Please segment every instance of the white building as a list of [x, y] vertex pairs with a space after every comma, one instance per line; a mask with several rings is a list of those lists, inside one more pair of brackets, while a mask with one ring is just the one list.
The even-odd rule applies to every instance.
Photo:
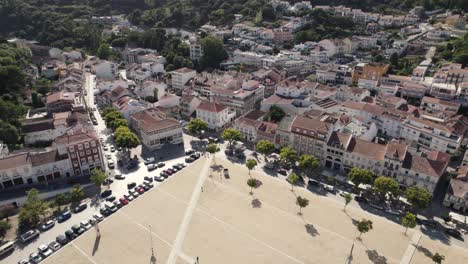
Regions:
[[196, 116], [200, 119], [209, 124], [207, 128], [216, 130], [220, 129], [224, 127], [228, 124], [235, 118], [236, 114], [234, 111], [230, 111], [227, 107], [221, 104], [213, 102], [206, 101], [202, 101], [198, 106], [196, 110]]
[[154, 108], [150, 108], [133, 114], [132, 113], [130, 124], [138, 135], [142, 144], [150, 150], [161, 149], [164, 145], [177, 144], [183, 144], [182, 128], [179, 122]]
[[190, 49], [190, 59], [193, 60], [197, 61], [201, 59], [203, 56], [203, 49], [200, 43], [198, 42], [193, 42], [195, 43], [191, 43], [189, 47]]
[[117, 73], [117, 67], [114, 63], [107, 61], [100, 61], [95, 65], [95, 69], [96, 77], [99, 78], [108, 80], [110, 79], [114, 79]]
[[192, 69], [188, 68], [181, 68], [174, 71], [170, 72], [172, 79], [172, 88], [176, 90], [176, 91], [180, 91], [183, 90], [184, 86], [190, 79], [195, 78], [196, 74], [196, 71]]

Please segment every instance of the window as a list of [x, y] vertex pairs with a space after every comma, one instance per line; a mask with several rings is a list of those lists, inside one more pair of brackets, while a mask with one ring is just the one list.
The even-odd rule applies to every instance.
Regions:
[[91, 146], [94, 147], [96, 146], [96, 141], [91, 141]]
[[87, 159], [88, 163], [92, 163], [93, 161], [92, 157], [87, 157]]
[[86, 150], [86, 154], [89, 155], [91, 155], [91, 150], [87, 149], [89, 150]]
[[76, 158], [76, 154], [74, 153], [72, 153], [71, 156], [71, 158]]
[[84, 144], [85, 148], [89, 148], [89, 143], [87, 142]]
[[99, 155], [94, 155], [94, 159], [95, 161], [99, 161]]
[[69, 150], [70, 152], [74, 152], [74, 146], [69, 146]]
[[81, 159], [81, 164], [86, 164], [86, 159], [84, 158]]
[[94, 154], [98, 152], [98, 150], [96, 149], [92, 149], [92, 151]]
[[84, 156], [84, 154], [85, 156], [84, 151], [83, 151], [79, 152], [80, 157], [81, 156]]
[[78, 147], [79, 150], [83, 150], [83, 145], [81, 144], [79, 144]]

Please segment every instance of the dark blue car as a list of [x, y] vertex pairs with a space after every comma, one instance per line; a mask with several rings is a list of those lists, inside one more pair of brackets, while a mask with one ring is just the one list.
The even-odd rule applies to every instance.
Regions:
[[71, 212], [69, 211], [67, 211], [61, 214], [57, 217], [57, 221], [60, 223], [65, 221], [71, 218]]

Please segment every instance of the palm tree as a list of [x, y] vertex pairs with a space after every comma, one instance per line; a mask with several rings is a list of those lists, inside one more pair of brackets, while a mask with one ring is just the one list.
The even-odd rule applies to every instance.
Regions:
[[78, 204], [84, 196], [84, 192], [82, 188], [81, 188], [79, 184], [77, 184], [73, 186], [70, 192], [70, 197], [71, 203], [76, 204]]

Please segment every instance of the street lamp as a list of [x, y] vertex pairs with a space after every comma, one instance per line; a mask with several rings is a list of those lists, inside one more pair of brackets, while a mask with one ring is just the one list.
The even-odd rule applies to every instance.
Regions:
[[151, 225], [149, 225], [150, 242], [151, 244], [151, 263], [156, 263], [156, 258], [154, 254], [153, 240], [152, 239]]

